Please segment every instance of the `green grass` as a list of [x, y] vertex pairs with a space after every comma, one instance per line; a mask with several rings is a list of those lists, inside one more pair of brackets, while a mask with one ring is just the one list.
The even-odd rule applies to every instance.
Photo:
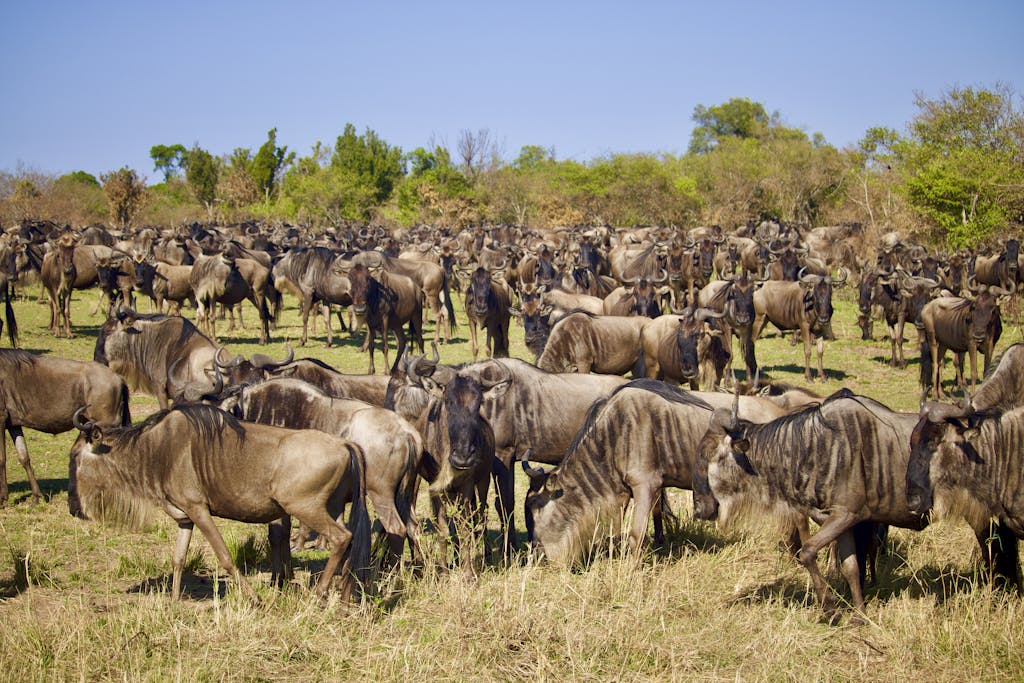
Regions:
[[[168, 596], [174, 527], [168, 520], [141, 534], [72, 519], [66, 512], [67, 455], [73, 434], [50, 436], [28, 431], [28, 446], [47, 502], [32, 506], [22, 467], [10, 457], [11, 501], [0, 517], [0, 599], [0, 667], [6, 680], [385, 679], [636, 679], [1014, 680], [1024, 672], [1023, 606], [1019, 595], [989, 591], [978, 574], [973, 537], [961, 522], [940, 523], [920, 533], [895, 531], [892, 555], [883, 558], [880, 583], [868, 590], [867, 626], [824, 625], [803, 569], [777, 549], [777, 540], [765, 534], [726, 533], [690, 518], [688, 492], [670, 494], [681, 523], [669, 535], [669, 547], [635, 562], [604, 552], [587, 569], [572, 571], [524, 562], [509, 569], [490, 567], [474, 578], [427, 568], [419, 577], [404, 569], [387, 578], [383, 587], [359, 606], [341, 605], [336, 594], [319, 601], [306, 586], [323, 564], [323, 552], [296, 553], [296, 582], [281, 592], [269, 587], [263, 527], [218, 521], [233, 552], [246, 566], [262, 602], [253, 607], [216, 577], [213, 554], [197, 533], [185, 578], [187, 598], [175, 604]], [[826, 345], [825, 364], [831, 380], [810, 387], [826, 394], [845, 386], [902, 410], [917, 410], [916, 348], [907, 343], [908, 369], [888, 368], [888, 341], [860, 342], [850, 290], [843, 291], [836, 302], [837, 341]], [[77, 359], [90, 359], [100, 319], [88, 316], [96, 293], [76, 293], [74, 312], [76, 339], [54, 339], [46, 329], [48, 309], [32, 301], [15, 304], [25, 349]], [[232, 353], [283, 355], [285, 340], [295, 345], [300, 333], [293, 299], [267, 348], [256, 345], [255, 313], [246, 309], [247, 329], [222, 335]], [[771, 334], [758, 343], [758, 359], [774, 379], [803, 384], [803, 350]], [[322, 322], [301, 355], [315, 356], [347, 372], [364, 372], [368, 361], [347, 333], [325, 350]], [[444, 363], [471, 360], [464, 323], [455, 344], [440, 347]], [[135, 420], [157, 408], [152, 397], [132, 396]], [[1021, 338], [1021, 327], [1008, 320], [1000, 349]], [[531, 359], [513, 322], [511, 354]], [[433, 533], [425, 533], [425, 552], [435, 548]]]

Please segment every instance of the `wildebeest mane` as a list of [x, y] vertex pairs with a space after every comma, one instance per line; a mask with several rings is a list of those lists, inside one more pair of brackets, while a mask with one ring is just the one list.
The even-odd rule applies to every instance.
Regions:
[[692, 392], [682, 389], [659, 380], [649, 379], [639, 379], [631, 381], [616, 388], [609, 397], [626, 389], [633, 388], [651, 392], [666, 400], [671, 402], [703, 408], [709, 410], [713, 410], [712, 406]]
[[0, 373], [7, 374], [15, 371], [19, 366], [30, 367], [34, 366], [37, 361], [37, 357], [29, 352], [18, 349], [0, 349]]
[[184, 404], [154, 413], [142, 422], [133, 425], [104, 430], [104, 441], [109, 439], [119, 446], [134, 448], [147, 433], [172, 413], [179, 413], [187, 420], [194, 432], [203, 443], [220, 443], [225, 429], [229, 429], [236, 434], [239, 441], [244, 441], [245, 435], [244, 427], [239, 420], [222, 410], [202, 404]]
[[582, 314], [591, 319], [595, 319], [597, 315], [581, 308], [575, 308], [565, 312], [555, 320], [549, 323], [552, 328], [560, 321], [574, 314]]

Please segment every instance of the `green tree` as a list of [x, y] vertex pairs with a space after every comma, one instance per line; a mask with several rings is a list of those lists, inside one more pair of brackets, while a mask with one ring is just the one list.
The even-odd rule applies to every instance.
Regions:
[[697, 124], [691, 134], [689, 152], [693, 154], [702, 154], [712, 151], [724, 138], [757, 139], [765, 138], [773, 121], [762, 104], [745, 98], [733, 98], [723, 104], [709, 107], [696, 105], [691, 119]]
[[280, 178], [287, 166], [295, 160], [295, 153], [288, 154], [287, 147], [277, 147], [276, 142], [277, 129], [273, 128], [268, 133], [268, 139], [258, 150], [249, 168], [249, 172], [265, 201], [269, 201], [275, 191]]
[[953, 246], [977, 243], [1007, 226], [1010, 221], [1019, 221], [1024, 208], [1024, 114], [1014, 106], [1014, 94], [1006, 87], [998, 86], [994, 89], [954, 88], [933, 101], [918, 93], [915, 103], [919, 111], [910, 124], [908, 137], [894, 144], [903, 182], [901, 189], [913, 207], [937, 226], [942, 236]]
[[382, 204], [390, 197], [395, 185], [404, 175], [403, 155], [400, 148], [391, 146], [383, 140], [372, 130], [368, 128], [363, 135], [357, 135], [353, 124], [348, 123], [336, 141], [331, 161], [331, 166], [344, 174], [350, 174], [354, 181], [367, 185], [371, 190], [374, 204]]
[[166, 182], [182, 167], [182, 163], [187, 153], [186, 148], [180, 144], [172, 145], [154, 145], [150, 150], [150, 156], [153, 160], [155, 170], [162, 173]]
[[147, 195], [145, 177], [139, 177], [134, 170], [126, 167], [100, 176], [104, 193], [107, 198], [110, 218], [116, 227], [124, 229], [130, 226], [132, 220], [145, 203]]
[[212, 217], [219, 176], [219, 165], [217, 160], [212, 154], [196, 145], [188, 152], [184, 162], [186, 181], [196, 200], [207, 209], [208, 214]]

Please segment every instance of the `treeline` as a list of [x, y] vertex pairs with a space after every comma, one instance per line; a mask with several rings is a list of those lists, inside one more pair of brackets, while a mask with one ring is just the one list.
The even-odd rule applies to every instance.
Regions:
[[818, 225], [857, 220], [875, 230], [902, 229], [928, 241], [969, 246], [1006, 231], [1019, 232], [1024, 222], [1024, 120], [1016, 96], [1006, 85], [989, 88], [954, 88], [935, 99], [916, 96], [917, 113], [904, 132], [872, 127], [857, 145], [839, 150], [819, 135], [784, 125], [778, 113], [769, 114], [763, 104], [738, 97], [716, 106], [698, 106], [693, 113], [694, 128], [686, 154], [613, 154], [586, 162], [558, 159], [553, 149], [525, 145], [514, 158], [504, 159], [489, 130], [463, 131], [452, 147], [440, 144], [403, 151], [368, 128], [361, 133], [348, 123], [332, 145], [317, 143], [306, 157], [278, 144], [276, 128], [256, 150], [240, 148], [224, 154], [176, 143], [154, 145], [149, 153], [163, 181], [150, 186], [136, 169], [122, 168], [96, 177], [81, 171], [58, 177], [27, 171], [0, 173], [0, 216], [5, 226], [23, 218], [40, 218], [80, 225], [105, 222], [114, 225], [171, 225], [196, 220], [235, 221], [261, 218], [316, 227], [352, 222], [371, 222], [396, 227], [427, 223], [452, 228], [484, 224], [507, 224], [537, 227], [588, 224], [620, 226], [718, 224], [728, 227], [767, 217]]

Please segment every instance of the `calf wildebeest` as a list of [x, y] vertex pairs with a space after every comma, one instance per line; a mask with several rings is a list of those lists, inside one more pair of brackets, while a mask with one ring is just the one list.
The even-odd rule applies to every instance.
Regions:
[[400, 558], [404, 541], [408, 539], [415, 561], [422, 560], [418, 538], [419, 524], [413, 511], [416, 478], [423, 449], [420, 433], [404, 419], [392, 411], [357, 400], [330, 397], [318, 388], [298, 379], [278, 378], [251, 385], [237, 387], [235, 395], [220, 404], [243, 420], [293, 429], [316, 429], [352, 441], [364, 451], [366, 463], [366, 490], [389, 541], [392, 562]]
[[407, 344], [402, 327], [408, 321], [412, 345], [418, 344], [422, 354], [423, 350], [423, 314], [422, 310], [423, 296], [422, 290], [408, 277], [378, 269], [373, 272], [361, 264], [356, 264], [347, 272], [351, 284], [352, 308], [356, 315], [365, 320], [367, 329], [364, 342], [360, 350], [369, 352], [369, 363], [368, 374], [375, 374], [374, 354], [376, 337], [381, 336], [384, 362], [388, 366], [388, 332], [393, 332], [396, 338], [396, 364], [403, 354]]
[[[315, 430], [294, 430], [240, 421], [216, 407], [193, 404], [157, 412], [139, 425], [107, 429], [83, 420], [77, 411], [74, 424], [81, 432], [71, 449], [71, 479], [77, 482], [84, 514], [93, 519], [111, 517], [130, 522], [139, 520], [147, 507], [160, 507], [179, 525], [173, 557], [172, 597], [180, 598], [182, 574], [193, 527], [197, 525], [213, 549], [222, 568], [232, 575], [246, 596], [254, 600], [255, 594], [234, 564], [229, 550], [212, 519], [218, 517], [253, 523], [268, 523], [290, 514], [330, 540], [332, 550], [316, 590], [325, 595], [351, 543], [351, 553], [342, 568], [343, 597], [349, 597], [354, 587], [350, 569], [362, 575], [369, 562], [369, 524], [365, 501], [365, 460], [361, 449], [349, 441]], [[347, 495], [354, 501], [350, 519], [351, 530], [336, 522], [332, 512]]]
[[830, 615], [835, 611], [835, 598], [817, 566], [818, 551], [835, 541], [842, 575], [850, 586], [854, 607], [863, 613], [862, 573], [857, 558], [853, 527], [860, 522], [871, 522], [921, 530], [927, 522], [910, 511], [906, 502], [906, 481], [911, 435], [918, 420], [917, 414], [895, 412], [873, 400], [841, 389], [821, 403], [760, 425], [737, 419], [736, 415], [718, 410], [702, 443], [694, 483], [694, 515], [703, 519], [765, 519], [795, 510], [807, 515], [821, 527], [803, 543], [798, 558], [810, 574], [823, 609]]
[[641, 332], [650, 319], [642, 316], [595, 316], [584, 311], [572, 311], [555, 322], [544, 349], [537, 362], [538, 368], [547, 372], [556, 373], [571, 372], [622, 375], [634, 368], [639, 357]]
[[508, 334], [510, 319], [511, 291], [508, 285], [502, 278], [503, 269], [490, 272], [479, 266], [472, 272], [465, 296], [465, 310], [468, 320], [473, 361], [477, 359], [478, 353], [477, 327], [483, 328], [486, 333], [485, 347], [488, 357], [505, 358], [509, 356], [509, 339]]
[[[1024, 506], [1019, 495], [1024, 444], [1024, 407], [1002, 408], [996, 407], [980, 412], [945, 404], [926, 404], [911, 437], [911, 453], [906, 478], [907, 504], [913, 513], [934, 518], [961, 516], [974, 531], [982, 550], [982, 558], [989, 567], [997, 584], [1020, 585], [1018, 561], [1018, 539], [1024, 536]], [[992, 529], [992, 519], [997, 521], [996, 529]]]
[[954, 351], [958, 356], [957, 369], [957, 384], [964, 387], [962, 360], [964, 352], [969, 355], [970, 361], [972, 393], [976, 388], [978, 375], [977, 352], [982, 351], [984, 363], [983, 370], [987, 368], [1002, 331], [999, 300], [1012, 294], [1016, 288], [1015, 283], [1009, 291], [998, 287], [982, 287], [982, 291], [969, 298], [957, 297], [938, 297], [924, 305], [920, 314], [925, 340], [922, 346], [920, 373], [921, 383], [925, 390], [931, 386], [937, 399], [946, 395], [941, 386], [941, 366], [947, 349]]
[[[7, 431], [13, 440], [18, 458], [26, 471], [33, 498], [37, 502], [41, 495], [30, 460], [23, 427], [51, 434], [66, 432], [73, 428], [72, 417], [77, 409], [87, 407], [89, 416], [99, 424], [124, 426], [130, 424], [128, 390], [124, 382], [111, 370], [97, 363], [39, 356], [20, 350], [0, 350], [0, 428]], [[6, 471], [6, 443], [0, 430], [0, 506], [6, 504], [9, 495]], [[73, 491], [69, 491], [69, 507], [74, 514], [78, 512], [78, 504]]]
[[[455, 523], [458, 555], [463, 569], [472, 570], [478, 542], [483, 535], [487, 496], [495, 453], [495, 436], [490, 424], [481, 414], [485, 391], [479, 382], [467, 377], [457, 375], [442, 388], [428, 377], [422, 379], [434, 397], [416, 423], [416, 427], [422, 436], [424, 451], [420, 472], [428, 482], [432, 510], [436, 520], [442, 555], [446, 564], [450, 516]], [[501, 391], [490, 386], [486, 392]]]
[[754, 294], [756, 316], [753, 326], [753, 338], [757, 340], [766, 323], [770, 322], [781, 330], [799, 330], [804, 343], [805, 369], [806, 382], [812, 381], [810, 363], [812, 336], [817, 338], [818, 379], [826, 382], [823, 364], [824, 338], [831, 337], [832, 291], [844, 284], [848, 276], [847, 271], [842, 271], [842, 276], [834, 279], [830, 276], [804, 275], [796, 282], [768, 281]]
[[[653, 511], [656, 541], [662, 535], [659, 492], [666, 487], [690, 489], [697, 448], [708, 426], [714, 407], [707, 399], [726, 405], [734, 398], [724, 393], [688, 392], [653, 380], [638, 380], [617, 388], [609, 397], [595, 401], [559, 467], [549, 472], [528, 466], [523, 457], [523, 467], [532, 480], [525, 506], [527, 525], [534, 542], [552, 562], [573, 563], [598, 537], [594, 532], [599, 521], [619, 518], [630, 497], [635, 502], [629, 541], [631, 549], [639, 549], [647, 532], [648, 518]], [[748, 419], [764, 422], [785, 412], [762, 398], [739, 396], [739, 412]]]
[[[214, 371], [219, 347], [203, 334], [189, 321], [179, 316], [165, 316], [158, 314], [138, 314], [129, 310], [121, 310], [107, 320], [100, 329], [94, 350], [94, 360], [109, 367], [126, 381], [131, 388], [156, 397], [162, 409], [167, 409], [171, 399], [180, 396], [195, 399], [191, 394], [212, 385], [211, 375]], [[237, 383], [262, 379], [262, 373], [249, 362], [234, 364], [230, 373], [230, 382]]]

